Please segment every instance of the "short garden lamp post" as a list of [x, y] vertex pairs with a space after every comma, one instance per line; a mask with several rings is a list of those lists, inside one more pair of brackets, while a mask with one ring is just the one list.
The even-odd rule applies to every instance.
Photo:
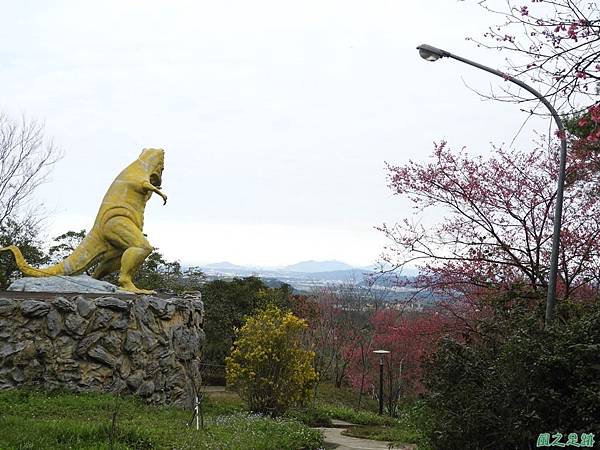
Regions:
[[379, 415], [383, 415], [383, 373], [384, 355], [389, 354], [391, 351], [383, 350], [376, 350], [372, 352], [380, 356], [379, 361], [380, 372], [379, 383]]
[[436, 61], [441, 58], [450, 58], [462, 62], [500, 77], [517, 85], [532, 94], [541, 101], [549, 111], [556, 123], [558, 130], [558, 136], [561, 141], [561, 149], [559, 161], [559, 172], [557, 185], [556, 198], [554, 217], [554, 225], [548, 284], [545, 320], [546, 326], [552, 321], [554, 313], [556, 292], [556, 281], [558, 268], [559, 245], [562, 214], [563, 195], [566, 172], [567, 141], [564, 126], [558, 113], [552, 105], [543, 95], [533, 88], [525, 83], [507, 74], [427, 44], [423, 44], [417, 47], [420, 56], [427, 61]]

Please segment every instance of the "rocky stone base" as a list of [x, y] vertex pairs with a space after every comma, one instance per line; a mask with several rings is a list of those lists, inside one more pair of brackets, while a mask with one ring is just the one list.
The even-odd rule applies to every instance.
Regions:
[[96, 296], [92, 294], [68, 295], [0, 292], [0, 389], [29, 386], [45, 389], [65, 389], [73, 391], [106, 391], [114, 393], [134, 393], [154, 403], [170, 403], [189, 404], [193, 395], [193, 384], [200, 385], [199, 364], [204, 341], [203, 322], [203, 305], [199, 297], [187, 298], [163, 298], [152, 296]]
[[108, 282], [96, 279], [84, 274], [83, 275], [69, 276], [31, 277], [23, 277], [16, 280], [8, 287], [8, 291], [29, 292], [58, 293], [103, 293], [107, 295], [111, 294], [134, 295], [128, 292], [121, 290], [116, 286]]

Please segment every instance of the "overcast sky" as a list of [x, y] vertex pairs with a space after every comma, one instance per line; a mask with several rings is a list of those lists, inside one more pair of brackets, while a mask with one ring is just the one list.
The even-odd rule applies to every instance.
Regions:
[[[360, 266], [375, 262], [385, 242], [374, 226], [410, 215], [409, 203], [391, 195], [386, 185], [384, 161], [400, 164], [410, 159], [423, 160], [431, 153], [433, 141], [448, 140], [452, 147], [466, 146], [473, 154], [489, 152], [492, 143], [511, 142], [526, 117], [516, 105], [484, 101], [466, 86], [484, 91], [502, 86], [503, 81], [454, 61], [424, 62], [414, 48], [425, 42], [495, 67], [502, 67], [504, 54], [477, 48], [464, 37], [481, 35], [496, 19], [488, 16], [473, 2], [446, 0], [401, 1], [280, 1], [74, 1], [5, 1], [0, 18], [0, 110], [46, 121], [46, 131], [65, 154], [37, 196], [51, 213], [46, 223], [48, 236], [91, 226], [104, 193], [116, 175], [147, 147], [164, 147], [166, 155], [163, 189], [170, 199], [165, 207], [156, 195], [146, 206], [146, 234], [167, 258], [189, 263], [225, 261], [262, 266], [285, 265], [308, 259], [337, 259]], [[546, 122], [529, 121], [516, 143], [529, 146], [535, 129], [545, 132]]]

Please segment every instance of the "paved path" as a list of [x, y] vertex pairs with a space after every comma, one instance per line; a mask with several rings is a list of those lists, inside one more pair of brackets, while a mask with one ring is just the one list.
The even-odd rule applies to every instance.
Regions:
[[200, 386], [200, 391], [203, 392], [211, 393], [214, 392], [226, 392], [226, 386]]
[[324, 434], [324, 442], [330, 445], [334, 445], [335, 450], [387, 450], [391, 448], [399, 450], [416, 450], [416, 446], [411, 444], [399, 447], [397, 446], [391, 447], [389, 442], [358, 438], [342, 435], [341, 433], [347, 428], [354, 425], [344, 421], [332, 419], [332, 424], [335, 427], [323, 427], [317, 428]]
[[343, 428], [329, 428], [321, 427], [317, 429], [322, 430], [324, 437], [324, 442], [327, 444], [332, 444], [336, 445], [335, 450], [353, 450], [357, 449], [364, 450], [385, 450], [389, 449], [388, 442], [378, 441], [352, 437], [342, 435]]

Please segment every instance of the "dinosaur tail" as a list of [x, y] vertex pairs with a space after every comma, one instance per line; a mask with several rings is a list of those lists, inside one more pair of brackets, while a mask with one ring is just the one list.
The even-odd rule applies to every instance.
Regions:
[[66, 259], [51, 266], [40, 268], [35, 268], [29, 265], [26, 261], [18, 247], [11, 245], [7, 247], [0, 248], [0, 252], [5, 251], [11, 251], [15, 258], [17, 266], [23, 275], [33, 277], [45, 277], [59, 275], [76, 275], [83, 272], [97, 261], [101, 257], [105, 250], [104, 246], [93, 234], [89, 234], [73, 252]]
[[43, 277], [63, 274], [64, 262], [60, 262], [51, 266], [43, 268], [34, 268], [27, 263], [19, 248], [14, 245], [7, 246], [9, 247], [0, 248], [0, 252], [7, 251], [11, 251], [14, 255], [17, 266], [23, 275], [33, 277]]

